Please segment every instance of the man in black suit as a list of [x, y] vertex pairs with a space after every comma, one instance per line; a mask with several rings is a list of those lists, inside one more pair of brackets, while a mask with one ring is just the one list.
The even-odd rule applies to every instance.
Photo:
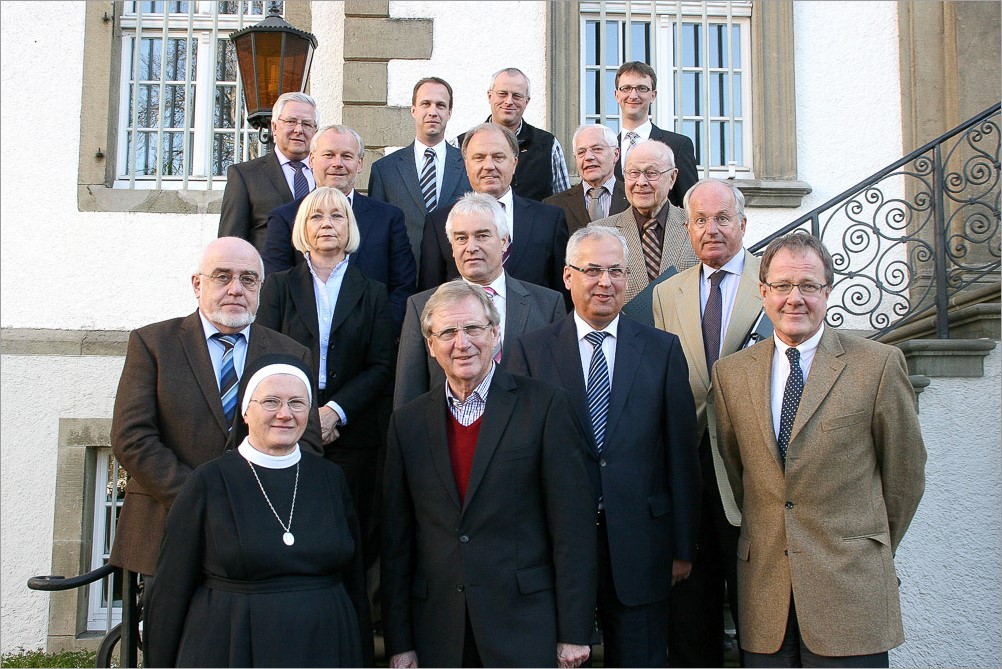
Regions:
[[[506, 364], [508, 350], [517, 336], [555, 321], [566, 315], [565, 301], [560, 294], [550, 289], [517, 280], [504, 271], [502, 266], [503, 250], [508, 246], [509, 235], [506, 218], [498, 202], [487, 194], [467, 193], [451, 208], [445, 228], [447, 236], [451, 240], [455, 264], [462, 278], [470, 284], [482, 286], [490, 295], [500, 314], [501, 345], [498, 354], [500, 364]], [[420, 314], [433, 293], [433, 289], [416, 294], [409, 299], [398, 351], [394, 397], [394, 407], [398, 408], [444, 380], [442, 369], [429, 354], [421, 328]]]
[[[110, 557], [111, 564], [148, 576], [153, 576], [169, 508], [194, 468], [223, 454], [236, 410], [236, 385], [243, 372], [245, 363], [267, 353], [289, 353], [311, 365], [310, 351], [286, 336], [253, 323], [256, 315], [263, 272], [259, 254], [247, 241], [227, 236], [209, 243], [191, 280], [199, 307], [193, 314], [149, 325], [132, 331], [115, 402], [111, 432], [112, 451], [130, 475]], [[318, 412], [314, 403], [301, 447], [322, 454]], [[220, 385], [232, 378], [232, 390], [224, 392]], [[233, 376], [222, 373], [232, 368]], [[222, 334], [233, 340], [223, 341]]]
[[491, 357], [498, 340], [499, 313], [485, 290], [462, 281], [451, 281], [438, 289], [422, 310], [422, 327], [430, 353], [443, 368], [446, 381], [396, 411], [392, 416], [385, 470], [382, 569], [384, 640], [390, 667], [520, 667], [547, 666], [576, 667], [589, 657], [594, 618], [596, 580], [594, 511], [584, 459], [585, 440], [563, 391], [541, 381], [515, 376], [498, 367]]
[[640, 61], [630, 61], [619, 67], [615, 79], [615, 95], [620, 108], [621, 120], [621, 132], [619, 136], [620, 158], [616, 165], [616, 177], [622, 180], [627, 156], [631, 148], [641, 141], [648, 139], [659, 141], [669, 146], [673, 152], [678, 173], [674, 186], [670, 194], [670, 200], [674, 206], [681, 207], [683, 198], [688, 189], [698, 180], [698, 175], [693, 143], [689, 137], [657, 127], [649, 119], [650, 108], [657, 95], [657, 75], [653, 68]]
[[471, 190], [465, 171], [461, 151], [444, 140], [453, 105], [452, 87], [443, 79], [429, 76], [418, 81], [413, 90], [411, 112], [416, 128], [416, 139], [411, 144], [374, 162], [371, 169], [368, 191], [369, 197], [397, 206], [404, 212], [408, 235], [415, 258], [419, 258], [425, 219], [428, 213], [438, 207], [451, 204], [461, 195]]
[[575, 132], [573, 138], [574, 155], [582, 181], [569, 189], [546, 198], [543, 203], [563, 208], [567, 219], [568, 231], [572, 234], [592, 221], [607, 217], [625, 210], [630, 206], [625, 193], [623, 181], [616, 179], [614, 171], [619, 155], [618, 143], [614, 132], [606, 126], [598, 124], [587, 124], [579, 127]]
[[622, 235], [612, 228], [586, 227], [575, 233], [569, 241], [564, 276], [574, 301], [574, 312], [562, 321], [519, 337], [512, 352], [511, 369], [565, 388], [579, 424], [589, 437], [585, 447], [598, 523], [598, 614], [603, 633], [605, 666], [665, 667], [668, 632], [670, 586], [688, 577], [694, 555], [699, 507], [699, 471], [695, 438], [696, 418], [685, 356], [677, 336], [620, 316], [625, 301], [628, 247]]
[[227, 172], [227, 180], [223, 196], [217, 237], [232, 236], [243, 238], [253, 244], [260, 254], [264, 252], [268, 216], [275, 208], [296, 198], [304, 196], [315, 187], [315, 179], [308, 160], [311, 141], [317, 129], [317, 114], [315, 100], [304, 93], [293, 92], [281, 95], [274, 105], [271, 126], [275, 144], [274, 151], [256, 159], [231, 165]]
[[[518, 146], [514, 135], [506, 128], [489, 122], [473, 127], [467, 134], [462, 149], [467, 173], [473, 192], [490, 194], [501, 203], [511, 234], [510, 242], [504, 265], [509, 274], [523, 281], [548, 287], [563, 293], [562, 266], [568, 235], [565, 217], [561, 209], [516, 196], [512, 191], [511, 180], [518, 161]], [[428, 290], [459, 276], [452, 254], [452, 246], [445, 232], [445, 224], [450, 208], [439, 208], [427, 216], [422, 247], [418, 290]]]
[[[319, 185], [337, 188], [349, 198], [361, 236], [361, 245], [350, 257], [349, 263], [359, 269], [368, 277], [386, 285], [392, 307], [394, 322], [398, 331], [403, 321], [406, 300], [415, 290], [416, 266], [409, 242], [403, 213], [399, 208], [359, 194], [354, 187], [364, 156], [364, 145], [356, 130], [340, 125], [330, 125], [320, 129], [313, 138], [310, 157]], [[303, 255], [293, 249], [291, 237], [295, 216], [302, 198], [273, 210], [269, 216], [267, 239], [264, 255], [265, 270], [269, 274], [303, 263]]]

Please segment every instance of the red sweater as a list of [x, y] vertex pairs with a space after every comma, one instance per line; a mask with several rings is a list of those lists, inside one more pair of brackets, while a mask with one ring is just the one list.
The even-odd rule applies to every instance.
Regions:
[[452, 469], [461, 503], [465, 501], [466, 493], [476, 445], [482, 420], [482, 416], [468, 426], [462, 426], [449, 411], [447, 425], [447, 433], [448, 445]]

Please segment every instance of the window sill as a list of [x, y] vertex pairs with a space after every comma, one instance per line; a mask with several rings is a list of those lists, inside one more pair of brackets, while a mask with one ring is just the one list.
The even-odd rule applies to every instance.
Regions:
[[738, 187], [746, 198], [746, 207], [771, 208], [801, 208], [803, 198], [812, 192], [811, 187], [805, 182], [800, 181], [744, 179], [732, 179], [732, 183]]
[[80, 184], [78, 188], [78, 210], [89, 212], [130, 212], [192, 214], [216, 214], [220, 213], [223, 190], [184, 190], [112, 189], [102, 184], [94, 185]]

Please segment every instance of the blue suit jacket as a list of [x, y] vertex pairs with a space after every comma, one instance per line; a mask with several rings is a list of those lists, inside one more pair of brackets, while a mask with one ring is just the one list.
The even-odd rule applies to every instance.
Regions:
[[[349, 264], [358, 268], [368, 277], [387, 286], [394, 322], [398, 333], [402, 326], [407, 300], [415, 291], [416, 273], [415, 259], [410, 249], [402, 211], [398, 208], [362, 195], [356, 191], [353, 198], [352, 210], [356, 218], [361, 237], [360, 247], [350, 256]], [[274, 209], [269, 216], [266, 242], [263, 257], [266, 275], [287, 269], [304, 262], [304, 256], [292, 247], [291, 236], [294, 220], [302, 198]]]
[[[414, 141], [407, 146], [376, 161], [372, 164], [368, 189], [368, 197], [397, 206], [403, 211], [408, 235], [415, 258], [420, 258], [421, 241], [423, 237], [425, 219], [428, 213], [419, 184], [419, 177], [414, 157]], [[447, 144], [444, 173], [441, 177], [442, 187], [438, 202], [438, 208], [451, 205], [462, 195], [471, 190], [460, 149]]]
[[519, 337], [511, 348], [508, 367], [512, 373], [526, 375], [562, 387], [567, 393], [581, 429], [588, 435], [587, 462], [596, 505], [600, 496], [604, 500], [613, 577], [617, 595], [624, 605], [635, 606], [661, 601], [669, 595], [672, 559], [692, 560], [694, 556], [700, 497], [700, 479], [696, 434], [696, 416], [684, 354], [678, 337], [622, 316], [619, 322], [604, 446], [600, 454], [595, 444], [574, 318], [571, 314], [557, 322]]
[[[568, 234], [565, 214], [561, 208], [543, 204], [513, 195], [513, 239], [505, 269], [508, 274], [522, 281], [550, 288], [561, 293], [569, 303], [569, 296], [562, 278]], [[419, 291], [435, 288], [444, 282], [460, 277], [445, 230], [445, 225], [451, 206], [438, 209], [427, 216], [421, 250], [421, 268], [418, 279]]]

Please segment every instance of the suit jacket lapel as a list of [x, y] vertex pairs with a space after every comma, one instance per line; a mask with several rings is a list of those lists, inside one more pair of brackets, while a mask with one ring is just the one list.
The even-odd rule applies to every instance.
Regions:
[[643, 251], [632, 208], [629, 208], [612, 218], [613, 227], [620, 231], [626, 239], [629, 250], [628, 266], [630, 271], [628, 282], [628, 300], [646, 288], [649, 283]]
[[396, 166], [400, 176], [401, 181], [405, 186], [413, 200], [415, 205], [418, 209], [427, 213], [424, 198], [420, 189], [419, 176], [414, 158], [414, 152], [415, 142], [412, 143], [396, 152], [397, 158]]
[[[313, 276], [307, 263], [303, 262], [295, 267], [289, 274], [290, 290], [291, 296], [299, 317], [309, 331], [317, 347], [319, 347], [320, 338], [315, 289], [314, 290]], [[314, 361], [315, 366], [320, 361]]]
[[502, 344], [503, 351], [507, 351], [510, 343], [520, 334], [525, 332], [526, 324], [530, 309], [529, 300], [529, 294], [519, 282], [506, 274], [505, 319], [505, 325]]
[[513, 196], [513, 238], [511, 242], [509, 264], [517, 265], [521, 259], [526, 257], [526, 252], [532, 232], [532, 216], [527, 202], [516, 196]]
[[343, 278], [342, 283], [335, 306], [330, 330], [332, 334], [347, 320], [360, 300], [366, 287], [365, 278], [361, 271], [349, 266]]
[[276, 190], [281, 193], [287, 202], [294, 198], [294, 194], [285, 177], [284, 172], [277, 154], [272, 151], [273, 160], [267, 162], [268, 168], [265, 172], [268, 179]]
[[487, 405], [485, 409], [476, 445], [463, 508], [464, 513], [475, 495], [497, 448], [509, 425], [516, 401], [514, 379], [498, 367], [490, 386]]
[[[180, 342], [191, 369], [218, 425], [224, 434], [228, 433], [229, 427], [226, 421], [222, 405], [218, 380], [215, 373], [199, 315], [198, 311], [184, 320], [181, 326], [179, 334]], [[249, 339], [249, 346], [253, 346], [254, 336]], [[249, 347], [247, 360], [251, 360], [251, 351]]]
[[637, 375], [643, 355], [644, 346], [638, 335], [638, 329], [635, 323], [624, 316], [619, 322], [613, 377], [606, 427], [606, 438], [603, 450], [607, 451], [615, 447], [615, 440], [607, 438], [616, 431], [618, 421], [624, 410], [632, 383], [632, 379]]
[[628, 210], [630, 206], [625, 194], [625, 188], [623, 182], [617, 179], [612, 194], [612, 200], [610, 206], [610, 216]]
[[[585, 184], [582, 182], [572, 188], [563, 195], [568, 203], [567, 209], [575, 219], [576, 228], [587, 226], [590, 221], [590, 217], [585, 207], [584, 202]], [[569, 228], [573, 226], [568, 225]]]
[[701, 264], [684, 272], [684, 280], [680, 280], [675, 287], [676, 293], [675, 299], [681, 332], [680, 337], [684, 350], [691, 365], [695, 366], [700, 381], [708, 390], [711, 382], [705, 362], [705, 351], [702, 332], [700, 305], [700, 292]]
[[424, 418], [423, 434], [427, 435], [426, 444], [435, 469], [444, 487], [458, 511], [461, 506], [451, 465], [446, 424], [448, 409], [445, 403], [445, 394], [444, 385], [439, 384], [432, 387], [432, 391], [423, 400], [426, 406], [420, 413]]
[[746, 250], [744, 268], [741, 275], [732, 311], [724, 338], [722, 353], [726, 355], [740, 349], [744, 344], [750, 329], [754, 324], [762, 307], [762, 300], [758, 280], [759, 261]]
[[584, 433], [588, 435], [590, 448], [593, 455], [597, 456], [598, 452], [595, 442], [590, 413], [588, 409], [587, 394], [575, 321], [572, 312], [561, 323], [557, 330], [556, 336], [550, 340], [550, 356], [555, 362], [555, 366], [559, 374], [560, 386], [564, 388]]
[[[747, 386], [751, 391], [751, 395], [748, 399], [747, 404], [748, 410], [754, 412], [757, 418], [761, 434], [763, 447], [769, 450], [777, 468], [782, 469], [779, 455], [775, 429], [773, 425], [772, 416], [771, 380], [773, 357], [775, 350], [775, 344], [774, 339], [770, 337], [761, 344], [750, 349], [750, 360], [745, 367]], [[756, 409], [752, 407], [761, 407], [764, 409]]]
[[805, 425], [815, 414], [846, 366], [839, 358], [844, 352], [837, 333], [833, 329], [826, 327], [814, 357], [809, 375], [806, 380], [790, 438], [789, 447], [801, 448], [796, 440], [799, 433]]

